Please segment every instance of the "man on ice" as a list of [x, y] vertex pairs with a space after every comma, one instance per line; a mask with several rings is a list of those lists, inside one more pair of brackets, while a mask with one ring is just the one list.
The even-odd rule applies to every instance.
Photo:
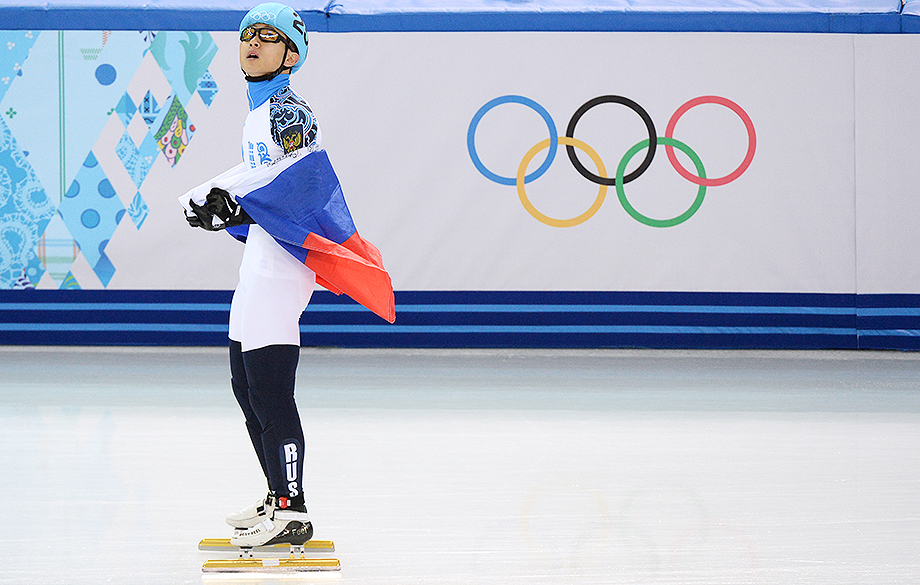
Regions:
[[310, 106], [289, 87], [290, 76], [302, 66], [308, 50], [308, 35], [302, 20], [292, 8], [278, 3], [263, 3], [252, 9], [240, 23], [240, 65], [247, 81], [250, 111], [243, 126], [242, 153], [244, 162], [180, 197], [189, 225], [211, 231], [224, 230], [246, 244], [231, 305], [229, 331], [231, 383], [268, 485], [267, 496], [226, 518], [235, 531], [230, 544], [247, 547], [284, 543], [299, 545], [311, 539], [313, 531], [303, 496], [304, 434], [294, 398], [295, 379], [300, 347], [299, 321], [317, 283], [338, 294], [344, 292], [388, 321], [396, 320], [392, 286], [377, 249], [358, 235], [337, 178], [321, 145], [322, 134]]

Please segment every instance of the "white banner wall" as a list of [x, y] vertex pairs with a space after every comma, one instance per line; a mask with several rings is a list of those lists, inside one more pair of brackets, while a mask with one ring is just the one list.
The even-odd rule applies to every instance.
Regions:
[[855, 89], [857, 118], [856, 133], [856, 193], [858, 260], [857, 293], [920, 293], [920, 146], [916, 140], [920, 135], [920, 76], [916, 72], [916, 63], [920, 62], [920, 39], [906, 38], [891, 36], [855, 37], [857, 62]]
[[[333, 84], [322, 83], [312, 92], [328, 121], [330, 145], [357, 207], [373, 192], [373, 217], [385, 217], [395, 201], [398, 221], [378, 236], [399, 289], [847, 291], [853, 287], [853, 167], [852, 38], [753, 35], [556, 34], [496, 34], [339, 36], [321, 39], [336, 58], [325, 60], [319, 50], [313, 71], [317, 79], [357, 78], [343, 93]], [[545, 108], [561, 136], [575, 111], [591, 98], [613, 94], [629, 98], [647, 111], [660, 137], [676, 108], [693, 99], [714, 94], [736, 102], [750, 117], [757, 136], [756, 152], [748, 170], [728, 185], [707, 188], [704, 203], [690, 219], [673, 227], [653, 228], [628, 216], [611, 186], [599, 210], [575, 227], [550, 227], [525, 210], [516, 188], [489, 180], [473, 166], [466, 140], [472, 117], [490, 99], [520, 94]], [[486, 168], [501, 176], [514, 177], [525, 152], [549, 135], [540, 114], [521, 104], [507, 102], [487, 112], [476, 128], [475, 149]], [[704, 103], [681, 118], [674, 135], [698, 153], [710, 177], [723, 177], [742, 163], [749, 145], [742, 118], [724, 106]], [[555, 219], [579, 217], [597, 200], [600, 187], [579, 175], [560, 148], [547, 173], [524, 186], [535, 209]], [[627, 150], [649, 135], [637, 114], [623, 105], [608, 103], [589, 110], [579, 121], [574, 135], [596, 150], [611, 177]], [[679, 177], [660, 146], [648, 171], [624, 189], [636, 211], [657, 219], [678, 217], [694, 202], [699, 186]], [[535, 156], [527, 172], [534, 172], [547, 155], [545, 149]], [[597, 174], [592, 159], [579, 152], [582, 163]], [[648, 151], [641, 151], [631, 163], [634, 168]], [[362, 96], [349, 112], [349, 97]]]
[[[314, 34], [307, 65], [293, 78], [295, 87], [313, 106], [360, 232], [379, 246], [398, 290], [682, 290], [852, 292], [855, 286], [855, 71], [892, 68], [890, 54], [876, 54], [876, 62], [855, 63], [854, 42], [869, 46], [878, 38], [841, 35], [553, 33], [374, 33], [366, 34]], [[110, 288], [233, 288], [240, 246], [229, 238], [186, 229], [173, 196], [239, 161], [239, 128], [245, 115], [244, 85], [239, 77], [234, 34], [216, 33], [218, 53], [210, 69], [220, 89], [210, 108], [190, 106], [189, 117], [197, 123], [192, 145], [174, 169], [155, 165], [143, 186], [151, 206], [150, 229], [111, 241], [108, 249], [118, 268]], [[533, 106], [513, 101], [498, 104], [480, 118], [474, 132], [474, 151], [468, 148], [470, 125], [479, 109], [500, 96], [523, 96], [543, 108], [561, 137], [576, 110], [591, 99], [611, 95], [629, 98], [646, 112], [662, 138], [675, 111], [691, 100], [717, 95], [738, 105], [750, 123], [724, 104], [707, 102], [689, 108], [678, 118], [673, 135], [698, 155], [710, 179], [729, 176], [754, 149], [750, 166], [730, 183], [707, 186], [697, 212], [670, 228], [646, 225], [641, 216], [664, 221], [682, 215], [700, 195], [701, 187], [680, 176], [660, 144], [648, 170], [624, 186], [623, 195], [638, 217], [628, 214], [613, 185], [604, 189], [577, 172], [561, 144], [546, 172], [523, 186], [535, 214], [528, 211], [515, 184], [498, 184], [474, 167], [475, 154], [486, 170], [513, 180], [527, 151], [550, 136], [546, 120]], [[612, 178], [627, 151], [649, 135], [638, 112], [620, 103], [602, 103], [584, 112], [573, 136], [594, 149]], [[578, 218], [604, 197], [593, 216], [569, 228], [546, 225], [536, 215], [558, 220]], [[546, 159], [549, 147], [533, 155], [526, 173], [534, 174]], [[634, 154], [624, 172], [628, 176], [647, 155], [646, 148]], [[578, 148], [583, 167], [597, 175], [596, 162]], [[677, 147], [680, 165], [695, 173], [694, 163]], [[111, 122], [112, 134], [99, 140], [117, 141], [121, 129]], [[144, 248], [166, 261], [147, 264]], [[859, 90], [885, 96], [884, 84]], [[898, 111], [898, 100], [888, 100], [885, 116]], [[866, 61], [874, 55], [868, 46], [857, 52]], [[749, 141], [748, 129], [756, 133], [756, 148]], [[885, 150], [865, 154], [884, 159]]]
[[[397, 324], [381, 325], [344, 300], [317, 294], [301, 325], [305, 343], [432, 346], [881, 347], [920, 348], [918, 149], [920, 78], [911, 68], [920, 60], [920, 35], [650, 32], [311, 32], [310, 53], [291, 84], [313, 106], [359, 232], [380, 249], [397, 293]], [[8, 52], [0, 54], [0, 271], [0, 343], [221, 343], [226, 337], [226, 308], [244, 246], [227, 236], [188, 228], [176, 196], [240, 162], [240, 137], [247, 106], [235, 32], [3, 31]]]

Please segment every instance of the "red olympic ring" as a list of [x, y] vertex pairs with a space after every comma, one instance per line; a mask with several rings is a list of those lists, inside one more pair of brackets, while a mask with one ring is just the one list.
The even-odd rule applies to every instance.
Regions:
[[673, 133], [679, 118], [690, 109], [701, 104], [710, 103], [726, 106], [736, 113], [744, 123], [748, 136], [748, 148], [744, 160], [734, 171], [727, 175], [717, 178], [702, 178], [686, 170], [677, 159], [673, 146], [669, 144], [665, 146], [668, 158], [674, 168], [682, 177], [695, 184], [709, 187], [724, 185], [736, 179], [746, 170], [753, 160], [756, 148], [756, 135], [752, 120], [744, 110], [735, 102], [719, 96], [700, 96], [687, 102], [675, 111], [667, 125], [665, 135], [668, 139], [673, 139]]

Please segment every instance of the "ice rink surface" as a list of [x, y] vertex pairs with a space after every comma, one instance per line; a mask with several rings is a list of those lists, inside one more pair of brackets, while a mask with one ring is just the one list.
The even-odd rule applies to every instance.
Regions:
[[1, 583], [36, 584], [326, 583], [392, 585], [429, 584], [887, 584], [920, 582], [920, 354], [883, 352], [539, 351], [378, 350], [302, 349], [297, 396], [307, 438], [307, 501], [318, 539], [334, 539], [343, 570], [336, 576], [211, 578], [200, 573], [207, 556], [195, 548], [202, 537], [229, 537], [223, 516], [265, 495], [265, 484], [230, 389], [226, 352], [223, 348], [66, 348], [0, 347], [0, 461]]

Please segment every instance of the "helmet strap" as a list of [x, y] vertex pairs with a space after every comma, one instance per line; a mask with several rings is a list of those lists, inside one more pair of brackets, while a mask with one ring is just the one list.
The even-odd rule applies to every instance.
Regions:
[[272, 80], [286, 69], [285, 65], [289, 49], [288, 44], [284, 42], [285, 50], [280, 66], [273, 72], [257, 76], [250, 76], [243, 71], [246, 82], [259, 82]]

